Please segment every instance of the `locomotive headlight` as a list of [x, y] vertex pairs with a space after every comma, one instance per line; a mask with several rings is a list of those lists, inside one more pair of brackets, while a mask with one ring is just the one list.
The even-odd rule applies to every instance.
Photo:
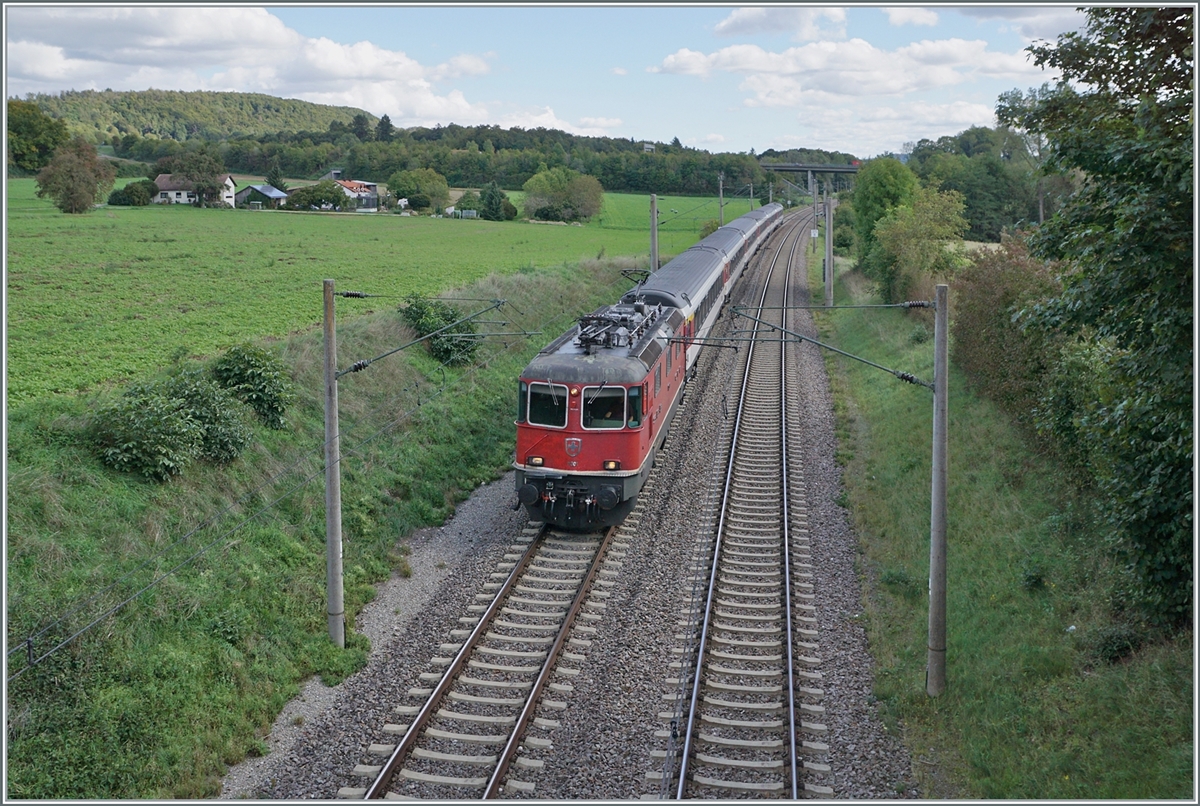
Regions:
[[540, 467], [544, 465], [544, 458], [539, 456], [528, 456], [527, 459], [526, 464], [530, 466]]
[[603, 469], [607, 471], [616, 471], [620, 469], [620, 461], [614, 460], [605, 460], [603, 463]]
[[572, 387], [570, 390], [570, 395], [573, 397], [578, 396], [579, 392], [579, 388], [577, 387]]

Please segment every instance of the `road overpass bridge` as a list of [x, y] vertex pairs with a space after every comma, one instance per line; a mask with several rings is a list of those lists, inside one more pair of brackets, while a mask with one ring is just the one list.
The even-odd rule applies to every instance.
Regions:
[[858, 172], [860, 166], [856, 163], [848, 164], [777, 163], [767, 163], [759, 161], [760, 167], [765, 171], [772, 171], [782, 173], [792, 173], [807, 174], [807, 187], [810, 194], [814, 194], [814, 174], [853, 174]]

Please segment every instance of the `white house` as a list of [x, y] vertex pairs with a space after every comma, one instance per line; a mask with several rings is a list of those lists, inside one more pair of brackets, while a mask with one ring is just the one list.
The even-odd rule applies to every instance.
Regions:
[[[198, 198], [191, 182], [181, 179], [177, 179], [171, 174], [159, 174], [154, 181], [159, 190], [158, 197], [154, 199], [154, 203], [169, 204], [195, 203]], [[231, 174], [224, 174], [220, 178], [224, 185], [221, 191], [221, 202], [230, 207], [235, 207], [236, 183]]]

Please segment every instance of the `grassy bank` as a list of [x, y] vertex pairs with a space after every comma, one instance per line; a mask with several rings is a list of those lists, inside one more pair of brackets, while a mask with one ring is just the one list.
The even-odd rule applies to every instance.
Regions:
[[[344, 651], [327, 642], [324, 596], [323, 400], [320, 332], [307, 332], [272, 345], [293, 372], [301, 393], [284, 431], [256, 431], [257, 443], [228, 468], [197, 463], [171, 483], [157, 485], [105, 468], [89, 448], [83, 429], [101, 397], [59, 396], [10, 408], [8, 470], [8, 636], [10, 675], [26, 666], [22, 639], [45, 628], [32, 648], [39, 655], [95, 621], [95, 626], [9, 683], [8, 798], [191, 798], [215, 796], [226, 765], [263, 751], [263, 738], [279, 710], [311, 673], [335, 682], [361, 665], [368, 650], [364, 638], [350, 635]], [[543, 330], [542, 335], [488, 341], [477, 367], [443, 370], [418, 346], [343, 378], [340, 385], [345, 588], [348, 624], [373, 594], [372, 585], [405, 563], [403, 538], [418, 526], [440, 523], [476, 485], [496, 477], [511, 461], [514, 381], [522, 365], [579, 313], [614, 298], [629, 285], [618, 273], [629, 261], [594, 262], [485, 278], [459, 290], [458, 296], [513, 299], [497, 318], [511, 323], [498, 330]], [[377, 356], [413, 337], [393, 309], [361, 314], [377, 300], [339, 300], [339, 364]], [[105, 612], [130, 599], [110, 617]]]
[[[866, 582], [864, 617], [877, 667], [875, 694], [883, 717], [904, 735], [926, 795], [939, 798], [1062, 799], [1190, 798], [1193, 793], [1193, 652], [1191, 635], [1147, 641], [1130, 654], [1120, 627], [1110, 623], [1111, 601], [1122, 596], [1122, 579], [1097, 535], [1087, 532], [1053, 465], [1035, 453], [994, 405], [974, 397], [954, 368], [952, 345], [949, 410], [948, 632], [946, 693], [935, 700], [925, 695], [932, 413], [930, 393], [870, 367], [830, 354], [827, 361], [834, 389], [846, 493], [861, 547], [861, 573]], [[834, 346], [932, 381], [932, 319], [891, 311], [858, 309], [817, 314], [820, 331]], [[862, 276], [845, 271], [835, 284], [836, 304], [879, 302]], [[810, 286], [819, 297], [819, 259], [810, 270]]]

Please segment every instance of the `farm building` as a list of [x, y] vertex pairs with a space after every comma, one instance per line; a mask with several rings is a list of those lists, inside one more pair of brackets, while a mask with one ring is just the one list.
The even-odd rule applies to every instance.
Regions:
[[[158, 197], [154, 199], [155, 203], [167, 204], [171, 203], [180, 204], [185, 203], [189, 204], [197, 202], [197, 196], [191, 182], [181, 179], [177, 179], [171, 174], [159, 174], [154, 181], [159, 189]], [[221, 178], [224, 185], [221, 192], [221, 202], [230, 207], [235, 207], [236, 182], [230, 174], [224, 174]]]
[[249, 185], [235, 194], [235, 204], [240, 205], [246, 204], [251, 205], [258, 204], [265, 208], [275, 209], [288, 198], [288, 194], [268, 184]]
[[349, 198], [354, 200], [356, 209], [363, 212], [377, 212], [379, 207], [378, 186], [374, 183], [339, 179], [334, 181], [339, 185]]

